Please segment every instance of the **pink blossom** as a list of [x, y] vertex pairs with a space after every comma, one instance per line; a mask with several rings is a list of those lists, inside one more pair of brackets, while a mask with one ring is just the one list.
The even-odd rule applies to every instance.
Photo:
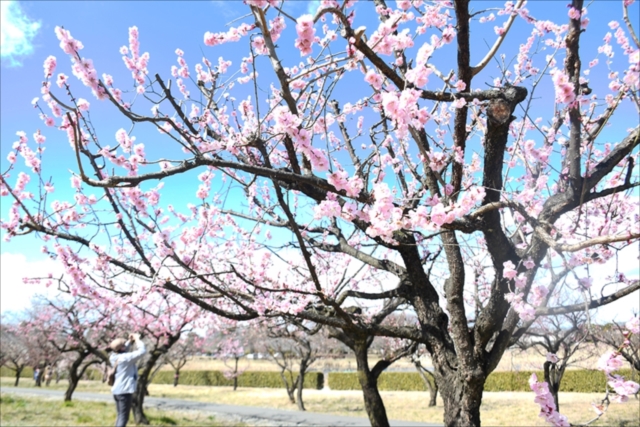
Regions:
[[43, 65], [44, 71], [44, 76], [45, 78], [49, 78], [54, 73], [56, 66], [56, 62], [57, 64], [56, 58], [53, 56], [48, 56], [45, 60]]
[[516, 277], [517, 273], [515, 266], [511, 261], [507, 261], [503, 263], [504, 270], [503, 271], [503, 277], [510, 280]]
[[597, 363], [597, 369], [598, 369], [608, 374], [619, 369], [623, 367], [625, 362], [622, 356], [616, 352], [612, 351], [608, 351], [600, 357]]
[[279, 39], [280, 35], [286, 26], [285, 23], [284, 19], [282, 16], [278, 16], [271, 21], [270, 22], [270, 33], [272, 40], [274, 43]]
[[72, 188], [79, 189], [81, 188], [81, 180], [79, 176], [75, 175], [74, 174], [71, 178], [71, 182]]
[[90, 107], [90, 105], [88, 101], [82, 98], [79, 98], [77, 102], [78, 109], [82, 111], [88, 111]]
[[373, 86], [375, 90], [380, 90], [382, 87], [383, 77], [378, 74], [373, 70], [375, 69], [370, 68], [367, 72], [365, 76], [365, 81]]
[[442, 204], [443, 203], [439, 203], [432, 207], [430, 215], [431, 217], [431, 221], [439, 227], [441, 227], [445, 222], [446, 224], [446, 213], [444, 207]]
[[621, 376], [615, 375], [610, 377], [608, 383], [621, 398], [621, 402], [627, 401], [627, 396], [633, 395], [637, 393], [640, 387], [640, 385], [632, 381], [625, 381]]
[[569, 82], [568, 76], [561, 70], [557, 69], [553, 69], [551, 73], [555, 88], [556, 102], [561, 103], [569, 103], [573, 102], [575, 98], [574, 87], [573, 83]]
[[59, 88], [63, 88], [63, 87], [66, 83], [69, 77], [62, 73], [59, 73], [57, 77], [56, 83]]
[[630, 332], [634, 334], [640, 334], [640, 316], [636, 316], [630, 320], [625, 324], [625, 328]]
[[458, 109], [464, 107], [467, 103], [465, 99], [463, 98], [459, 98], [453, 103], [454, 107]]
[[583, 278], [579, 279], [579, 285], [585, 289], [590, 289], [593, 283], [593, 279], [589, 277], [585, 278]]
[[313, 18], [310, 14], [305, 14], [307, 15], [303, 15], [297, 19], [296, 29], [298, 36], [295, 42], [295, 46], [300, 50], [301, 56], [305, 56], [311, 53], [311, 48], [314, 41], [315, 31], [316, 31], [314, 27]]
[[580, 11], [573, 7], [571, 7], [568, 13], [568, 15], [571, 19], [575, 20], [579, 20], [581, 16], [581, 15]]
[[417, 87], [421, 87], [425, 86], [428, 82], [428, 77], [432, 72], [432, 70], [422, 65], [418, 65], [407, 72], [406, 75], [407, 80], [413, 83]]
[[541, 285], [537, 285], [532, 288], [531, 297], [531, 301], [533, 305], [537, 306], [541, 304], [547, 296], [549, 292], [548, 288], [545, 286]]
[[518, 274], [514, 281], [516, 288], [520, 289], [524, 289], [526, 286], [527, 282], [527, 278], [525, 274], [523, 273], [519, 273], [521, 274]]
[[558, 356], [554, 353], [547, 352], [546, 359], [547, 361], [555, 364], [559, 362], [559, 360]]
[[548, 422], [555, 426], [564, 427], [569, 427], [570, 425], [566, 416], [563, 415], [558, 412], [553, 397], [550, 392], [546, 382], [539, 383], [535, 373], [530, 376], [529, 385], [536, 396], [533, 400], [540, 405], [540, 417], [542, 417]]
[[411, 8], [411, 0], [396, 0], [396, 4], [398, 8], [406, 11], [407, 10]]
[[327, 199], [320, 202], [314, 209], [314, 218], [319, 219], [325, 217], [340, 217], [342, 209], [334, 194], [328, 192]]

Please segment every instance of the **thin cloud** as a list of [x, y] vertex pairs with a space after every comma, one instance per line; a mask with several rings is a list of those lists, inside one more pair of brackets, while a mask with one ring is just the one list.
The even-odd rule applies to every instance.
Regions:
[[40, 22], [32, 20], [26, 15], [19, 4], [14, 1], [1, 1], [0, 26], [1, 33], [0, 48], [1, 60], [7, 62], [9, 66], [22, 66], [20, 59], [33, 53], [33, 40], [41, 26]]
[[320, 6], [320, 0], [313, 0], [308, 3], [307, 9], [307, 13], [312, 14], [310, 15], [315, 15]]

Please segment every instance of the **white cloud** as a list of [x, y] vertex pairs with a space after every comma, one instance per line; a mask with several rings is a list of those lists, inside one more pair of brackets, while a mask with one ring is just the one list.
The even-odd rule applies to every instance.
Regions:
[[33, 52], [33, 47], [32, 43], [41, 25], [39, 22], [31, 20], [24, 12], [18, 2], [14, 1], [1, 1], [0, 20], [1, 39], [0, 40], [0, 51], [2, 60], [7, 61], [10, 66], [21, 66], [20, 58], [29, 55]]
[[45, 294], [52, 295], [58, 292], [53, 284], [49, 289], [43, 284], [27, 284], [23, 283], [23, 277], [44, 277], [49, 273], [60, 274], [61, 270], [60, 266], [52, 260], [48, 259], [40, 261], [28, 261], [26, 256], [22, 254], [5, 253], [0, 254], [0, 312], [4, 313], [11, 312], [19, 312], [30, 306], [31, 299], [37, 294]]
[[314, 15], [316, 13], [320, 6], [320, 0], [312, 0], [314, 1], [309, 1], [307, 7], [307, 13]]

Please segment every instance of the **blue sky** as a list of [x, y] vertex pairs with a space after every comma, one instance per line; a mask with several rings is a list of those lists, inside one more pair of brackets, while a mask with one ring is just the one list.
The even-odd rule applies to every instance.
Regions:
[[[168, 78], [170, 67], [176, 64], [175, 48], [185, 50], [185, 58], [191, 67], [205, 55], [214, 62], [220, 55], [238, 64], [242, 54], [246, 54], [246, 41], [211, 48], [204, 46], [203, 36], [206, 31], [218, 32], [226, 29], [225, 24], [247, 13], [241, 1], [188, 1], [172, 2], [98, 1], [58, 2], [54, 1], [16, 2], [2, 1], [2, 75], [0, 93], [0, 158], [3, 163], [18, 130], [24, 130], [29, 136], [39, 128], [47, 131], [48, 141], [45, 156], [48, 174], [66, 177], [58, 180], [57, 189], [67, 185], [68, 170], [76, 168], [64, 134], [44, 127], [31, 103], [32, 98], [40, 95], [39, 90], [43, 77], [42, 64], [47, 55], [58, 57], [58, 70], [69, 74], [69, 60], [59, 47], [53, 31], [55, 26], [63, 26], [85, 45], [82, 55], [93, 59], [96, 69], [113, 75], [118, 86], [124, 89], [132, 79], [122, 63], [119, 47], [127, 44], [128, 28], [135, 25], [140, 29], [141, 52], [150, 51], [150, 70]], [[589, 17], [598, 19], [598, 28], [592, 28], [583, 35], [582, 44], [593, 52], [607, 30], [606, 23], [621, 16], [619, 2], [597, 1], [590, 6]], [[117, 120], [118, 115], [108, 104], [99, 102], [89, 95], [84, 95], [92, 104], [91, 113], [102, 134], [111, 139], [118, 128], [128, 125]], [[8, 243], [2, 242], [1, 253], [23, 254], [28, 261], [43, 262], [38, 243], [30, 239], [18, 239]], [[495, 38], [491, 23], [473, 33], [472, 61], [479, 61]], [[517, 19], [509, 40], [518, 40], [515, 44], [506, 42], [499, 51], [511, 59], [531, 30]], [[534, 16], [543, 19], [558, 18], [558, 1], [534, 1], [528, 6]], [[176, 205], [187, 199], [180, 180], [166, 182], [163, 197], [172, 199]], [[294, 16], [314, 11], [318, 1], [295, 1], [285, 3], [285, 10]], [[278, 44], [290, 46], [283, 55], [284, 63], [296, 64], [300, 58], [291, 38]], [[491, 82], [497, 71], [491, 65], [474, 83], [479, 86]], [[155, 131], [137, 134], [138, 140], [149, 145], [161, 140]], [[372, 5], [362, 4], [356, 7], [358, 19], [372, 16]], [[501, 7], [503, 1], [471, 3], [476, 10], [488, 7]], [[638, 119], [634, 111], [616, 118], [622, 123]], [[8, 207], [7, 199], [1, 198], [0, 214], [5, 217]], [[630, 123], [612, 131], [611, 138], [617, 138]], [[537, 96], [553, 96], [549, 87], [543, 87]], [[453, 55], [449, 58], [439, 57], [439, 65], [455, 59]], [[638, 4], [630, 10], [630, 16], [638, 16]], [[592, 87], [597, 91], [597, 85], [606, 85], [606, 81], [598, 82], [595, 78]], [[72, 84], [77, 88], [81, 85], [72, 77]], [[290, 38], [293, 24], [287, 22]], [[500, 25], [503, 19], [499, 16], [495, 25]], [[585, 63], [593, 58], [584, 57]], [[373, 31], [373, 23], [367, 31]]]

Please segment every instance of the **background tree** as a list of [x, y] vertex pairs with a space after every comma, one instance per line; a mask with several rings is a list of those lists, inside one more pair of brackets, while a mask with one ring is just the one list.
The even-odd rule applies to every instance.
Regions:
[[143, 408], [145, 395], [148, 395], [148, 385], [155, 374], [162, 364], [162, 360], [174, 345], [179, 342], [182, 335], [191, 333], [195, 327], [207, 324], [211, 320], [209, 316], [204, 315], [199, 308], [185, 301], [170, 293], [158, 294], [150, 294], [143, 293], [130, 297], [122, 307], [119, 313], [119, 320], [131, 326], [129, 333], [134, 332], [141, 333], [147, 348], [147, 354], [138, 363], [139, 368], [136, 389], [133, 395], [132, 408], [134, 420], [137, 424], [150, 424]]
[[423, 358], [427, 353], [424, 346], [418, 346], [415, 352], [409, 356], [411, 361], [416, 369], [430, 395], [428, 406], [433, 407], [437, 405], [438, 384], [435, 377], [432, 372], [425, 367], [423, 363]]
[[[546, 360], [543, 365], [544, 379], [548, 386], [555, 403], [556, 410], [560, 410], [558, 394], [563, 376], [568, 366], [581, 360], [577, 353], [580, 349], [584, 351], [587, 341], [589, 325], [587, 324], [588, 318], [586, 312], [575, 312], [562, 315], [552, 316], [538, 319], [524, 334], [516, 344], [518, 348], [524, 351], [534, 348]], [[589, 353], [587, 357], [593, 355]]]
[[8, 323], [7, 319], [3, 319], [1, 326], [2, 349], [4, 366], [15, 372], [15, 379], [14, 386], [17, 387], [19, 385], [20, 377], [24, 368], [28, 366], [29, 362], [28, 341], [28, 337], [21, 334], [18, 329], [17, 325], [12, 323]]
[[300, 323], [283, 322], [276, 319], [268, 324], [263, 324], [268, 340], [263, 342], [264, 352], [279, 366], [281, 377], [291, 404], [297, 404], [298, 410], [305, 411], [303, 395], [305, 376], [311, 366], [318, 358], [320, 349], [327, 347], [327, 340], [321, 329], [321, 324], [310, 327]]
[[[8, 218], [1, 224], [10, 237], [33, 232], [47, 240], [48, 251], [73, 276], [76, 292], [87, 293], [87, 287], [110, 289], [113, 280], [126, 274], [136, 278], [125, 292], [170, 291], [219, 316], [238, 321], [286, 315], [327, 326], [349, 341], [366, 372], [366, 350], [376, 335], [424, 344], [431, 356], [444, 405], [445, 425], [478, 426], [484, 383], [510, 345], [516, 328], [527, 328], [536, 317], [601, 306], [640, 289], [639, 279], [613, 278], [621, 289], [568, 306], [549, 306], [550, 295], [577, 284], [554, 282], [559, 269], [575, 270], [577, 281], [588, 280], [590, 272], [575, 267], [606, 262], [640, 237], [635, 176], [640, 127], [626, 129], [625, 115], [638, 109], [638, 40], [629, 20], [615, 24], [615, 46], [607, 22], [589, 21], [583, 0], [573, 0], [566, 17], [564, 4], [557, 4], [559, 23], [540, 18], [520, 0], [493, 11], [471, 12], [468, 0], [432, 3], [401, 1], [392, 6], [383, 0], [367, 3], [369, 14], [355, 13], [354, 2], [324, 2], [314, 16], [289, 17], [275, 1], [247, 0], [249, 21], [219, 33], [206, 32], [203, 42], [210, 47], [244, 39], [249, 49], [238, 68], [243, 77], [230, 79], [230, 64], [224, 58], [216, 65], [205, 59], [191, 71], [180, 49], [174, 85], [148, 69], [149, 54], [140, 54], [139, 29], [131, 27], [129, 45], [120, 50], [136, 87], [135, 94], [123, 92], [109, 75], [101, 75], [80, 51], [84, 46], [65, 29], [55, 28], [63, 50], [70, 58], [74, 74], [100, 100], [108, 101], [138, 133], [145, 124], [162, 132], [174, 145], [158, 151], [137, 143], [123, 127], [110, 144], [89, 117], [90, 105], [64, 74], [55, 81], [67, 94], [64, 99], [51, 89], [56, 58], [46, 59], [43, 98], [55, 119], [38, 103], [43, 119], [66, 133], [78, 163], [72, 181], [74, 199], [43, 203], [55, 190], [43, 173], [42, 150], [32, 149], [22, 132], [0, 178], [2, 193], [14, 200]], [[149, 185], [159, 179], [186, 179], [199, 170], [196, 203], [177, 209]], [[464, 266], [481, 256], [486, 291], [470, 306], [466, 297], [473, 289]], [[368, 379], [362, 383], [364, 396], [378, 403], [365, 406], [373, 426], [388, 425], [382, 402]], [[407, 328], [376, 321], [384, 312], [407, 307], [419, 322]], [[497, 18], [495, 42], [487, 51], [472, 44], [471, 34]], [[585, 53], [584, 31], [605, 37], [604, 44]], [[26, 170], [10, 181], [18, 155], [25, 159]], [[599, 54], [606, 66], [591, 62], [588, 76], [582, 64]], [[305, 60], [291, 59], [285, 49], [294, 45]], [[510, 46], [521, 46], [512, 63], [505, 60]], [[225, 204], [244, 192], [246, 204]], [[625, 130], [605, 137], [606, 126]], [[284, 31], [288, 19], [297, 36]], [[93, 236], [110, 236], [110, 241], [93, 241]], [[334, 99], [347, 91], [354, 99]], [[36, 144], [44, 143], [44, 134], [36, 133]], [[361, 314], [347, 312], [346, 307], [359, 307]], [[531, 34], [524, 40], [515, 39], [524, 31]], [[621, 15], [629, 16], [625, 0]]]
[[[27, 319], [22, 326], [32, 332], [32, 339], [45, 341], [47, 347], [51, 347], [60, 354], [68, 354], [68, 386], [64, 395], [64, 401], [70, 401], [78, 383], [90, 366], [97, 364], [106, 359], [106, 355], [102, 350], [114, 336], [112, 334], [114, 328], [110, 325], [113, 312], [101, 306], [98, 300], [77, 299], [36, 300]], [[51, 357], [46, 357], [42, 367], [50, 365], [53, 361]]]
[[180, 371], [192, 357], [201, 354], [204, 347], [204, 339], [194, 332], [192, 332], [185, 335], [182, 335], [179, 341], [171, 347], [163, 357], [164, 361], [172, 367], [174, 371], [174, 387], [178, 386]]

